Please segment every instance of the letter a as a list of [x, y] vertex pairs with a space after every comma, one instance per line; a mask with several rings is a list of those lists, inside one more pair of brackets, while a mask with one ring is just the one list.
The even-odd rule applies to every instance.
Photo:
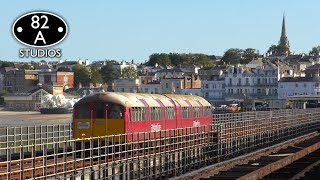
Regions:
[[45, 45], [46, 43], [45, 38], [43, 36], [41, 31], [39, 31], [36, 38], [34, 42], [34, 44], [36, 44], [38, 40], [42, 40]]

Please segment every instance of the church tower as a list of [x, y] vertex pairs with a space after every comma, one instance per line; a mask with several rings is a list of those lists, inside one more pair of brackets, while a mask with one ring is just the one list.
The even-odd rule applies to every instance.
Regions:
[[290, 48], [290, 47], [288, 39], [286, 33], [285, 17], [285, 15], [283, 15], [282, 30], [280, 39], [279, 44], [279, 45], [284, 46], [286, 46], [289, 50]]

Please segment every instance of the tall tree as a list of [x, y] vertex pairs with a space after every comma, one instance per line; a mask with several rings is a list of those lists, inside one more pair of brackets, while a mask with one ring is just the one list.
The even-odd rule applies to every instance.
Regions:
[[250, 48], [248, 48], [244, 50], [243, 55], [242, 64], [246, 64], [253, 60], [253, 59], [258, 57], [259, 55], [256, 49]]
[[19, 68], [19, 69], [28, 70], [34, 70], [34, 68], [30, 65], [28, 64], [24, 64], [24, 65]]
[[286, 54], [291, 54], [290, 49], [285, 45], [271, 45], [268, 50], [267, 52], [273, 54], [281, 55]]
[[121, 70], [121, 78], [124, 79], [133, 79], [137, 78], [137, 73], [138, 73], [136, 69], [132, 66], [128, 66], [124, 68]]
[[79, 83], [80, 83], [84, 86], [88, 86], [90, 83], [90, 73], [88, 69], [84, 66], [80, 64], [77, 64], [73, 66], [72, 69], [74, 73], [74, 86], [77, 87], [78, 87]]
[[320, 51], [320, 46], [315, 46], [317, 47], [313, 47], [311, 51], [310, 50], [309, 55], [319, 55]]
[[106, 65], [102, 67], [100, 72], [101, 72], [102, 77], [103, 81], [109, 84], [113, 83], [114, 80], [120, 77], [120, 71], [115, 70], [113, 67], [113, 64], [116, 62], [110, 61], [106, 61]]
[[91, 66], [91, 82], [95, 84], [98, 83], [103, 83], [103, 80], [100, 72], [95, 66]]
[[230, 48], [232, 49], [228, 49], [224, 54], [222, 58], [222, 61], [226, 64], [236, 65], [240, 63], [241, 63], [242, 55], [243, 51], [242, 49], [234, 48]]
[[4, 61], [0, 61], [0, 68], [9, 67], [14, 67], [14, 64], [11, 62]]
[[149, 61], [148, 60], [147, 65], [151, 66], [155, 66], [156, 64], [161, 65], [170, 65], [171, 63], [170, 59], [168, 55], [168, 54], [163, 53], [159, 54], [160, 53], [155, 53], [151, 55], [150, 54]]

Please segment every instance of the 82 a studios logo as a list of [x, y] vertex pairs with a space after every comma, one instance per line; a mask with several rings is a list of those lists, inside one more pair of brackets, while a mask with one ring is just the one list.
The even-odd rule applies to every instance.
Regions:
[[29, 57], [36, 58], [58, 58], [62, 56], [61, 49], [47, 48], [57, 44], [64, 40], [67, 35], [68, 31], [68, 27], [65, 21], [59, 16], [55, 14], [47, 12], [30, 12], [19, 17], [14, 23], [12, 28], [12, 32], [15, 38], [21, 43], [27, 46], [34, 47], [32, 48], [23, 48], [19, 50], [19, 57], [24, 58], [24, 57], [29, 58]]

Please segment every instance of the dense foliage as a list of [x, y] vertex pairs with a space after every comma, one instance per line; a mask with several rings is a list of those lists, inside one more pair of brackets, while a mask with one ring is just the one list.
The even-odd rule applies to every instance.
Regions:
[[145, 64], [151, 66], [155, 66], [156, 64], [164, 66], [166, 65], [170, 65], [175, 66], [189, 64], [198, 65], [196, 66], [210, 67], [214, 65], [213, 61], [207, 56], [209, 55], [201, 54], [196, 54], [188, 53], [190, 54], [168, 53], [170, 54], [162, 53], [155, 53], [151, 55], [150, 56], [148, 62]]
[[113, 68], [113, 63], [114, 65], [115, 61], [106, 61], [106, 65], [102, 67], [100, 73], [101, 71], [101, 75], [104, 82], [110, 84], [116, 79], [118, 79], [120, 76], [120, 71], [118, 71]]
[[83, 86], [89, 86], [90, 82], [91, 82], [90, 77], [90, 73], [88, 69], [84, 66], [80, 64], [77, 64], [73, 66], [72, 69], [74, 73], [74, 86], [77, 87], [78, 87], [80, 82], [82, 85]]

